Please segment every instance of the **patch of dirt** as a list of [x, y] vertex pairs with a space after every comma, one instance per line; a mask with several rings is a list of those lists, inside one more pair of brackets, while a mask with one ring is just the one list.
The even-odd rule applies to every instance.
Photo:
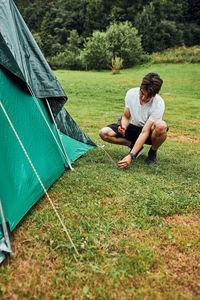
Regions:
[[[199, 238], [200, 218], [200, 214], [194, 214], [192, 215], [176, 215], [165, 218], [163, 218], [163, 228], [158, 230], [150, 231], [147, 234], [145, 239], [144, 236], [144, 232], [141, 233], [141, 238], [138, 237], [139, 231], [137, 234], [137, 240], [146, 241], [148, 240], [152, 247], [157, 253], [157, 263], [151, 272], [147, 275], [146, 280], [141, 280], [145, 287], [148, 286], [153, 287], [154, 291], [156, 295], [162, 295], [163, 298], [167, 297], [166, 299], [179, 299], [183, 296], [183, 299], [200, 299], [200, 259], [199, 250], [200, 242]], [[164, 231], [169, 227], [169, 233]], [[171, 298], [170, 295], [174, 296]]]
[[169, 134], [168, 139], [181, 143], [185, 143], [189, 144], [193, 143], [194, 144], [199, 144], [200, 142], [200, 137], [196, 136], [198, 137], [188, 136], [180, 136], [182, 135], [170, 136]]
[[200, 120], [194, 120], [193, 123], [200, 125]]
[[197, 213], [196, 215], [178, 215], [170, 216], [166, 218], [163, 219], [163, 224], [167, 225], [172, 224], [176, 225], [174, 226], [181, 225], [185, 225], [189, 227], [199, 227], [200, 225], [200, 214]]

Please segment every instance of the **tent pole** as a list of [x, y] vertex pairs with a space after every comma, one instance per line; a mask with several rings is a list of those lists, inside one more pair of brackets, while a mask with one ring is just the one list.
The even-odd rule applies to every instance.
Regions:
[[[33, 91], [27, 81], [27, 87], [37, 106], [45, 121], [56, 142], [58, 146], [66, 160], [70, 169], [73, 170], [74, 170], [71, 165], [71, 164], [67, 155], [63, 144], [59, 133], [57, 129], [57, 126], [55, 125], [56, 127], [57, 132], [63, 149], [62, 150], [55, 136], [46, 119], [42, 111], [35, 95]], [[54, 123], [54, 124], [56, 124], [53, 116], [52, 116]], [[50, 107], [49, 109], [51, 114], [52, 114]], [[49, 106], [48, 102], [47, 103]], [[46, 100], [47, 102], [47, 99]]]
[[8, 249], [9, 252], [12, 252], [10, 242], [9, 236], [6, 223], [4, 215], [3, 210], [1, 199], [0, 200], [0, 214], [2, 222], [2, 225], [4, 236]]
[[65, 155], [65, 157], [70, 169], [73, 170], [74, 170], [72, 167], [67, 154], [63, 143], [62, 140], [60, 133], [58, 128], [53, 114], [51, 108], [47, 99], [45, 97], [46, 102], [52, 118], [54, 123], [54, 125], [55, 127], [60, 141]]

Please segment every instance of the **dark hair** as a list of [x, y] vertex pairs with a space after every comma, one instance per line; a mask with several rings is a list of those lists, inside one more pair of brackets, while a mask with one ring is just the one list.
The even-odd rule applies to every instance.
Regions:
[[144, 89], [148, 92], [148, 96], [151, 97], [155, 96], [160, 90], [161, 87], [163, 83], [163, 81], [157, 73], [150, 72], [152, 73], [148, 73], [143, 79], [140, 88]]

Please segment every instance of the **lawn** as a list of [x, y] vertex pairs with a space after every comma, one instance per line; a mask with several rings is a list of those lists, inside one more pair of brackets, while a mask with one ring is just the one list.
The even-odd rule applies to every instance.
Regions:
[[126, 147], [107, 144], [100, 140], [98, 132], [101, 127], [114, 122], [123, 111], [125, 94], [128, 89], [139, 86], [142, 77], [151, 71], [159, 73], [164, 82], [160, 95], [165, 99], [166, 109], [164, 117], [170, 129], [167, 141], [159, 150], [157, 165], [148, 167], [145, 163], [147, 152], [125, 170], [118, 169], [102, 148], [98, 147], [88, 152], [73, 164], [75, 171], [67, 171], [53, 186], [48, 192], [63, 219], [80, 254], [77, 258], [72, 246], [66, 237], [46, 197], [42, 198], [31, 210], [11, 235], [11, 243], [14, 253], [0, 268], [0, 299], [200, 299], [200, 186], [199, 182], [200, 172], [200, 64], [156, 64], [123, 70], [117, 75], [112, 75], [111, 71], [98, 72], [70, 71], [59, 70], [55, 72], [69, 99], [65, 106], [82, 130], [98, 145], [105, 144], [105, 149], [116, 163], [129, 152]]

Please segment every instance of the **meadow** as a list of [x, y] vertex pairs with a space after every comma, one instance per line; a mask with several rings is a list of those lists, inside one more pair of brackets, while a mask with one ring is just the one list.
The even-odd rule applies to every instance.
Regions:
[[[98, 145], [106, 145], [102, 148], [98, 147], [89, 151], [73, 164], [75, 171], [66, 171], [60, 179], [49, 189], [49, 194], [62, 217], [68, 229], [80, 255], [76, 256], [73, 248], [66, 237], [46, 197], [42, 198], [29, 212], [12, 234], [11, 243], [14, 254], [8, 258], [0, 268], [0, 299], [200, 299], [200, 182], [200, 64], [181, 64], [152, 64], [124, 70], [113, 76], [111, 71], [95, 72], [57, 70], [55, 73], [68, 97], [65, 107], [83, 131]], [[123, 111], [125, 94], [128, 89], [139, 86], [144, 75], [151, 71], [159, 73], [164, 82], [160, 94], [165, 101], [166, 108], [164, 118], [169, 127], [168, 138], [159, 150], [157, 164], [149, 167], [145, 163], [149, 147], [146, 152], [126, 169], [119, 170], [103, 149], [110, 155], [115, 162], [124, 157], [129, 151], [126, 147], [107, 144], [99, 139], [98, 130], [108, 124], [114, 123]]]

